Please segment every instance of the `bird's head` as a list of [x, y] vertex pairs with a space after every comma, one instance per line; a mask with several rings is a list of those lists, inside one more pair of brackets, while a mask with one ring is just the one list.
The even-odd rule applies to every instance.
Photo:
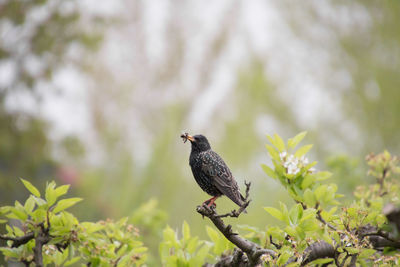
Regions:
[[200, 152], [209, 150], [211, 147], [206, 137], [202, 135], [196, 135], [192, 136], [186, 133], [181, 135], [185, 143], [188, 139], [191, 142], [192, 150]]

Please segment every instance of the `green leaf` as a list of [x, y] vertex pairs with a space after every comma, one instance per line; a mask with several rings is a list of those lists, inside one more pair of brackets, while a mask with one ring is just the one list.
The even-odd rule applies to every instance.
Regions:
[[57, 198], [56, 194], [55, 189], [54, 189], [56, 185], [54, 181], [52, 181], [47, 185], [45, 193], [45, 198], [49, 206], [51, 206], [56, 202]]
[[12, 208], [10, 213], [5, 216], [11, 219], [18, 219], [22, 221], [24, 221], [28, 218], [28, 214], [26, 214], [24, 210], [21, 210], [16, 208]]
[[265, 210], [271, 215], [277, 219], [281, 221], [284, 221], [284, 217], [283, 213], [279, 210], [275, 208], [271, 207], [264, 207], [264, 211]]
[[350, 247], [346, 247], [345, 249], [348, 253], [353, 254], [355, 254], [359, 253], [359, 249], [358, 248]]
[[105, 225], [100, 224], [98, 223], [86, 222], [82, 222], [81, 225], [84, 229], [85, 228], [87, 234], [90, 234], [101, 230], [105, 228]]
[[287, 262], [291, 255], [286, 251], [284, 251], [280, 256], [277, 261], [277, 263], [279, 266], [283, 265]]
[[176, 237], [176, 235], [174, 231], [171, 227], [168, 226], [164, 229], [163, 234], [163, 238], [165, 241], [170, 242], [172, 246], [174, 246], [177, 250], [180, 247]]
[[310, 219], [302, 221], [299, 225], [304, 231], [313, 231], [317, 230], [319, 226], [315, 219]]
[[308, 145], [306, 145], [300, 148], [295, 152], [294, 156], [299, 158], [306, 154], [312, 147], [314, 145], [310, 144]]
[[363, 249], [360, 254], [359, 256], [361, 257], [365, 257], [366, 258], [371, 256], [376, 253], [376, 250], [374, 249]]
[[78, 257], [75, 257], [67, 261], [62, 265], [64, 266], [68, 266], [73, 264], [77, 262], [81, 257], [77, 256]]
[[28, 181], [21, 178], [20, 179], [23, 183], [24, 185], [34, 196], [39, 197], [40, 197], [40, 193], [39, 190]]
[[187, 222], [184, 220], [182, 228], [182, 232], [183, 238], [185, 242], [190, 239], [190, 228]]
[[316, 181], [322, 181], [327, 179], [331, 177], [332, 175], [332, 173], [327, 171], [322, 171], [317, 173], [316, 172], [316, 176], [315, 174]]
[[207, 234], [214, 244], [218, 242], [220, 238], [220, 237], [217, 231], [212, 228], [208, 226], [206, 226], [206, 228]]
[[293, 224], [297, 224], [297, 223], [301, 218], [303, 214], [303, 209], [301, 205], [299, 203], [292, 207], [289, 213], [289, 215], [290, 219]]
[[70, 187], [70, 185], [63, 185], [55, 189], [55, 194], [57, 198], [63, 195], [65, 195], [68, 191]]
[[327, 189], [327, 185], [322, 185], [316, 188], [314, 193], [317, 201], [318, 201], [322, 200], [326, 193]]
[[203, 243], [200, 241], [198, 241], [198, 237], [196, 236], [192, 238], [191, 238], [186, 247], [187, 252], [191, 254], [195, 252], [199, 244], [200, 245]]
[[306, 135], [307, 133], [308, 132], [304, 131], [298, 134], [294, 137], [289, 139], [288, 142], [288, 148], [291, 149], [296, 147], [302, 140]]
[[314, 207], [316, 203], [316, 200], [313, 192], [308, 188], [304, 191], [303, 198], [304, 196], [304, 201], [308, 207]]
[[280, 162], [280, 157], [278, 152], [275, 148], [270, 145], [267, 144], [266, 147], [271, 157], [278, 162]]
[[26, 201], [24, 205], [25, 212], [26, 211], [29, 215], [33, 210], [35, 205], [35, 201], [34, 196], [31, 195]]
[[282, 139], [278, 134], [274, 134], [274, 144], [279, 151], [280, 152], [282, 152], [286, 150], [284, 141]]
[[83, 200], [82, 198], [70, 198], [68, 199], [64, 199], [59, 201], [53, 211], [55, 213], [57, 213], [70, 207]]
[[315, 175], [311, 174], [307, 174], [303, 180], [301, 184], [302, 189], [305, 189], [310, 187], [315, 181]]
[[275, 172], [268, 166], [264, 164], [261, 164], [261, 166], [264, 172], [270, 177], [274, 179], [277, 179], [277, 176]]
[[327, 263], [331, 262], [335, 259], [329, 258], [324, 258], [322, 259], [318, 259], [311, 262], [314, 266], [314, 264], [317, 265], [323, 265]]
[[282, 211], [283, 217], [283, 221], [285, 221], [288, 226], [290, 224], [289, 213], [289, 212], [286, 205], [284, 203], [280, 202], [279, 202], [281, 213]]

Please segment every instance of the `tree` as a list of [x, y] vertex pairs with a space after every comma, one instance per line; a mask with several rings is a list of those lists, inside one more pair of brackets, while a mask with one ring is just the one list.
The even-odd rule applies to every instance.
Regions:
[[[399, 264], [400, 256], [397, 251], [400, 247], [399, 235], [400, 223], [399, 195], [400, 185], [397, 177], [400, 172], [399, 159], [386, 151], [377, 155], [371, 154], [367, 156], [367, 162], [370, 167], [369, 174], [375, 177], [375, 184], [359, 186], [354, 193], [354, 198], [349, 205], [344, 205], [338, 200], [343, 196], [337, 193], [337, 185], [323, 182], [332, 175], [328, 172], [314, 170], [315, 162], [309, 162], [306, 155], [313, 145], [306, 145], [295, 149], [307, 133], [303, 132], [285, 142], [277, 134], [268, 137], [270, 143], [266, 147], [272, 159], [273, 167], [262, 165], [264, 172], [270, 177], [277, 180], [287, 191], [293, 201], [291, 206], [280, 202], [279, 208], [265, 206], [264, 210], [281, 223], [261, 230], [251, 226], [239, 226], [241, 234], [233, 230], [232, 226], [225, 223], [226, 217], [239, 217], [241, 213], [250, 203], [249, 196], [250, 184], [246, 184], [246, 205], [235, 211], [220, 215], [216, 210], [205, 205], [197, 207], [197, 212], [210, 219], [217, 229], [206, 227], [210, 242], [191, 235], [189, 225], [183, 221], [181, 238], [169, 225], [163, 231], [163, 239], [159, 244], [161, 260], [165, 266], [322, 266], [334, 265], [338, 266], [375, 265], [382, 266]], [[31, 194], [23, 205], [16, 201], [14, 206], [0, 207], [1, 223], [7, 223], [6, 228], [7, 233], [0, 235], [0, 239], [7, 240], [7, 246], [0, 249], [7, 259], [21, 262], [28, 266], [32, 263], [41, 266], [52, 263], [58, 266], [66, 266], [78, 263], [94, 266], [140, 266], [147, 262], [146, 249], [136, 227], [127, 223], [129, 219], [125, 218], [115, 222], [111, 220], [96, 222], [79, 222], [75, 216], [65, 210], [82, 200], [77, 198], [58, 199], [67, 193], [69, 186], [65, 185], [58, 187], [52, 182], [47, 184], [44, 198], [30, 182], [21, 180]]]

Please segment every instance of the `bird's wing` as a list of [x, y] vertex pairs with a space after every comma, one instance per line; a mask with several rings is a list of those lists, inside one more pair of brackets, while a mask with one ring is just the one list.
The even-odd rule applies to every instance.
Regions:
[[229, 169], [223, 160], [218, 154], [213, 151], [207, 151], [209, 152], [202, 155], [202, 171], [211, 178], [213, 183], [221, 192], [221, 193], [225, 195], [238, 205], [242, 206], [243, 202], [243, 198], [240, 193], [238, 185]]

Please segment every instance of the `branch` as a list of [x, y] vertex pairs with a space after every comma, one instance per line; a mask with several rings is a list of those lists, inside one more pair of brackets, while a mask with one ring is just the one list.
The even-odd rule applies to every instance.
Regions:
[[224, 214], [220, 215], [218, 215], [216, 216], [220, 218], [229, 217], [233, 217], [237, 218], [243, 212], [245, 212], [245, 210], [249, 205], [251, 201], [249, 198], [249, 192], [251, 184], [249, 181], [248, 184], [245, 180], [246, 190], [245, 202], [238, 210], [234, 210], [229, 213]]
[[25, 244], [34, 238], [34, 233], [32, 232], [29, 233], [23, 236], [19, 237], [14, 237], [4, 236], [0, 235], [0, 239], [8, 241], [13, 241], [12, 248], [16, 248], [24, 244]]
[[[202, 206], [198, 206], [196, 210], [204, 217], [204, 216], [210, 219], [216, 227], [226, 238], [243, 252], [247, 255], [248, 262], [244, 264], [250, 266], [254, 266], [259, 263], [261, 255], [267, 254], [272, 256], [276, 256], [276, 254], [273, 250], [265, 249], [260, 248], [257, 244], [243, 238], [238, 234], [233, 232], [231, 225], [226, 225], [222, 219], [224, 217], [238, 217], [243, 210], [250, 204], [250, 200], [248, 200], [250, 185], [250, 183], [246, 183], [246, 197], [245, 201], [247, 203], [237, 211], [233, 211], [230, 213], [222, 215], [218, 215], [216, 211], [204, 204]], [[243, 264], [245, 260], [243, 256], [238, 257], [238, 255], [235, 257], [231, 257], [230, 266], [233, 266], [233, 259], [237, 258]], [[226, 264], [226, 259], [222, 259], [223, 260]]]
[[43, 267], [43, 254], [42, 256], [43, 245], [47, 244], [50, 241], [49, 228], [44, 227], [44, 223], [43, 222], [39, 224], [40, 228], [40, 230], [36, 238], [35, 239], [35, 247], [33, 248], [34, 254], [34, 262], [37, 267]]
[[359, 239], [361, 240], [365, 237], [369, 237], [369, 240], [372, 245], [375, 249], [387, 247], [398, 248], [400, 248], [400, 241], [394, 239], [390, 237], [388, 233], [371, 225], [366, 225], [361, 227], [357, 230], [358, 232]]
[[325, 221], [321, 215], [322, 210], [320, 209], [319, 208], [319, 203], [317, 203], [315, 207], [315, 208], [317, 211], [317, 216], [316, 218], [321, 222], [326, 225], [331, 229], [335, 231], [337, 230], [334, 226], [329, 223]]
[[383, 209], [383, 213], [387, 218], [389, 221], [395, 224], [398, 231], [399, 233], [400, 231], [400, 208], [396, 207], [393, 203], [389, 203], [385, 205]]
[[312, 261], [317, 259], [326, 258], [331, 258], [335, 259], [336, 251], [336, 249], [330, 244], [324, 241], [320, 241], [312, 244], [306, 248], [303, 254], [303, 260], [301, 264], [301, 266], [303, 266]]

